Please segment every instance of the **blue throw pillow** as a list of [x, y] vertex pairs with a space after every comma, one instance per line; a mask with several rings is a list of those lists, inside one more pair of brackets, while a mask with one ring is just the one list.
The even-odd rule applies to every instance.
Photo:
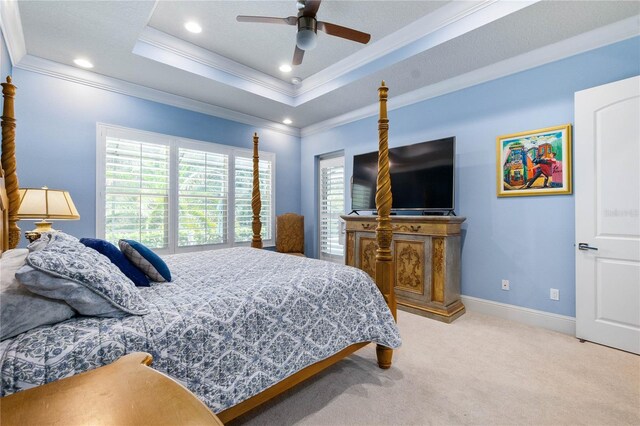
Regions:
[[113, 244], [105, 240], [90, 238], [83, 238], [79, 241], [86, 246], [95, 250], [105, 256], [114, 264], [137, 286], [143, 287], [147, 287], [151, 284], [145, 274], [127, 259], [123, 253]]
[[118, 241], [120, 249], [130, 261], [147, 275], [152, 281], [159, 282], [171, 281], [171, 274], [169, 268], [163, 260], [151, 250], [141, 243], [133, 240], [126, 240], [122, 239]]

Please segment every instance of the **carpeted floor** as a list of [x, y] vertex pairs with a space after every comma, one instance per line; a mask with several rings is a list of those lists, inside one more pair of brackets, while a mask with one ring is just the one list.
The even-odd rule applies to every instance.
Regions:
[[462, 424], [485, 425], [508, 425], [517, 424], [540, 425], [586, 424], [593, 425], [640, 425], [640, 357], [635, 355], [590, 343], [581, 343], [570, 336], [476, 313], [468, 312], [450, 325], [399, 311], [399, 325], [403, 340], [403, 347], [394, 353], [394, 366], [386, 371], [376, 368], [374, 345], [369, 345], [317, 376], [261, 407], [235, 421], [234, 425], [451, 425]]

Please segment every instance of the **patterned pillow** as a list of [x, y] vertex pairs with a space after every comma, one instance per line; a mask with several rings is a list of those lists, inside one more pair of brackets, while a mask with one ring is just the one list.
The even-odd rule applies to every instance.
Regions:
[[79, 241], [86, 246], [97, 251], [101, 254], [105, 256], [114, 264], [137, 286], [142, 287], [149, 287], [150, 284], [148, 279], [142, 270], [138, 269], [134, 264], [130, 262], [116, 246], [106, 240], [90, 238], [83, 238]]
[[42, 232], [39, 239], [29, 244], [27, 248], [30, 252], [42, 250], [43, 248], [47, 246], [51, 239], [53, 234], [57, 235], [59, 240], [67, 240], [76, 242], [80, 241], [75, 237], [60, 231], [53, 230], [53, 231]]
[[27, 257], [27, 264], [16, 273], [16, 278], [33, 292], [43, 296], [66, 301], [71, 306], [83, 315], [107, 316], [121, 316], [125, 314], [142, 315], [148, 313], [147, 304], [131, 281], [106, 257], [83, 244], [53, 235], [49, 244], [42, 250], [30, 253]]
[[171, 281], [171, 274], [169, 268], [163, 260], [151, 250], [141, 243], [133, 240], [126, 240], [122, 239], [118, 241], [120, 249], [124, 254], [132, 263], [146, 274], [152, 281], [159, 282]]
[[39, 326], [47, 324], [54, 324], [65, 320], [75, 315], [73, 309], [63, 301], [50, 299], [30, 292], [25, 286], [19, 283], [15, 276], [17, 270], [24, 266], [29, 251], [25, 249], [13, 249], [3, 253], [0, 259], [0, 340], [15, 336]]

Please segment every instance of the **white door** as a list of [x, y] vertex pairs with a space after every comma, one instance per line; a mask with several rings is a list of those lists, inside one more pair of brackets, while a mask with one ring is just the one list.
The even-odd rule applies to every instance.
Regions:
[[640, 77], [634, 77], [575, 93], [575, 194], [576, 238], [576, 334], [578, 338], [640, 354]]

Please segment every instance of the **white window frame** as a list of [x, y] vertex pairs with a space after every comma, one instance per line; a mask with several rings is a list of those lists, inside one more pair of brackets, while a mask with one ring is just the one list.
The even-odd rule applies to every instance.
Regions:
[[[343, 169], [343, 209], [346, 204], [346, 193], [347, 187], [346, 180], [345, 157], [343, 152], [320, 156], [318, 159], [318, 164], [317, 189], [318, 194], [317, 198], [318, 202], [317, 216], [318, 230], [318, 259], [339, 263], [343, 263], [346, 252], [346, 248], [343, 241], [343, 255], [341, 256], [333, 255], [323, 256], [322, 247], [322, 239], [321, 235], [322, 231], [322, 187], [322, 162], [341, 164]], [[339, 233], [342, 233], [342, 228], [339, 223]]]
[[[121, 138], [135, 141], [170, 146], [170, 165], [169, 172], [170, 180], [168, 222], [169, 234], [167, 247], [153, 250], [158, 253], [165, 254], [189, 252], [241, 246], [250, 246], [251, 241], [243, 242], [235, 242], [235, 155], [252, 158], [253, 150], [239, 148], [217, 143], [201, 141], [101, 123], [97, 123], [96, 156], [96, 237], [105, 239], [106, 177], [106, 143], [107, 137]], [[178, 173], [178, 148], [198, 150], [228, 155], [229, 159], [228, 173], [227, 238], [227, 243], [199, 245], [183, 247], [178, 247]], [[271, 152], [259, 151], [259, 158], [272, 162], [271, 176], [272, 190], [271, 211], [271, 238], [263, 241], [264, 246], [275, 246], [276, 176], [276, 154]]]

